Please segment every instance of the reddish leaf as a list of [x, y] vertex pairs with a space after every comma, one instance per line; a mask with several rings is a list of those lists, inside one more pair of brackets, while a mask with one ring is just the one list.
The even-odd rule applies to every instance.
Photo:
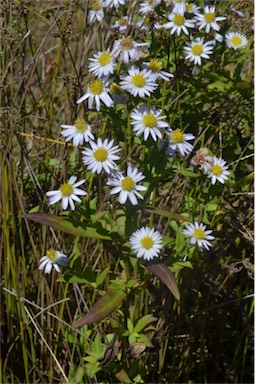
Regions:
[[110, 287], [104, 296], [103, 296], [94, 304], [89, 312], [78, 321], [73, 324], [73, 327], [80, 327], [93, 322], [97, 322], [105, 318], [113, 312], [121, 303], [125, 298], [127, 294], [122, 290], [120, 286], [116, 288]]
[[180, 300], [180, 295], [179, 291], [174, 275], [166, 265], [162, 264], [151, 264], [146, 266], [150, 271], [150, 272], [161, 280], [168, 288], [172, 293], [177, 300]]
[[112, 239], [108, 232], [105, 229], [89, 226], [85, 223], [74, 220], [67, 217], [56, 216], [56, 215], [45, 213], [31, 213], [29, 214], [25, 214], [22, 216], [23, 218], [37, 222], [73, 235], [78, 236], [108, 240]]

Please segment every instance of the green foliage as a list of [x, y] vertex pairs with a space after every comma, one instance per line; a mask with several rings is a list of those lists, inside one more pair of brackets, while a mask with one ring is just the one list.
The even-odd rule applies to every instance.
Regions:
[[[4, 38], [1, 48], [2, 82], [1, 116], [3, 128], [1, 138], [1, 301], [3, 312], [0, 326], [1, 338], [1, 382], [79, 383], [110, 382], [136, 383], [151, 382], [231, 382], [240, 383], [253, 381], [253, 348], [251, 340], [253, 321], [253, 267], [251, 257], [253, 250], [253, 103], [253, 40], [252, 33], [253, 8], [251, 2], [215, 1], [216, 15], [226, 15], [228, 19], [219, 23], [222, 36], [234, 29], [248, 36], [248, 45], [240, 50], [228, 49], [225, 39], [212, 45], [212, 54], [199, 65], [190, 62], [185, 56], [184, 49], [191, 35], [170, 33], [167, 29], [154, 29], [156, 22], [166, 23], [170, 5], [164, 0], [153, 11], [146, 14], [145, 28], [135, 26], [143, 18], [138, 3], [130, 1], [116, 9], [104, 8], [105, 16], [102, 23], [88, 22], [92, 2], [42, 2], [18, 1], [3, 1], [0, 5], [2, 18], [1, 31]], [[140, 58], [134, 65], [141, 68], [153, 58], [161, 59], [164, 70], [174, 74], [170, 81], [154, 80], [160, 85], [149, 98], [133, 97], [120, 86], [119, 82], [130, 66], [118, 61], [114, 74], [114, 83], [110, 83], [110, 95], [117, 100], [112, 108], [107, 108], [102, 102], [100, 111], [89, 107], [87, 101], [78, 105], [76, 101], [86, 90], [91, 77], [88, 67], [89, 59], [97, 52], [110, 48], [123, 35], [109, 26], [123, 15], [128, 15], [133, 23], [126, 31], [138, 42], [148, 42], [150, 47], [141, 47]], [[61, 124], [74, 124], [76, 118], [83, 118], [88, 122], [95, 137], [107, 138], [120, 146], [118, 166], [124, 175], [128, 164], [138, 168], [146, 178], [137, 184], [147, 187], [137, 205], [119, 203], [118, 194], [111, 194], [106, 172], [94, 173], [82, 162], [83, 151], [90, 143], [74, 146], [61, 136]], [[139, 105], [144, 103], [160, 109], [171, 129], [194, 135], [193, 150], [182, 157], [178, 151], [167, 156], [170, 133], [160, 129], [162, 140], [134, 134], [130, 113]], [[72, 175], [87, 181], [82, 186], [87, 193], [81, 203], [75, 201], [75, 211], [65, 212], [59, 203], [50, 206], [45, 192], [59, 189]], [[130, 236], [143, 225], [156, 229], [162, 236], [162, 248], [155, 259], [149, 260], [137, 256], [130, 244]], [[209, 176], [194, 159], [201, 148], [208, 148], [208, 155], [225, 159], [230, 173], [224, 183], [212, 184]], [[183, 234], [184, 225], [203, 222], [216, 238], [210, 251], [202, 251]], [[68, 266], [60, 265], [60, 273], [55, 271], [53, 262], [50, 275], [38, 270], [40, 259], [49, 250], [59, 250], [68, 256]], [[213, 41], [216, 31], [193, 28], [192, 35]], [[200, 0], [192, 3], [204, 8], [206, 1]]]

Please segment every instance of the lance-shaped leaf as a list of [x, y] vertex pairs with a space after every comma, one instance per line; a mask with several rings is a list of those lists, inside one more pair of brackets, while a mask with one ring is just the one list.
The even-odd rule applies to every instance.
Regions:
[[108, 240], [112, 240], [112, 237], [106, 229], [90, 226], [85, 223], [74, 220], [68, 217], [64, 217], [58, 216], [52, 214], [44, 213], [31, 213], [29, 214], [25, 214], [22, 216], [23, 218], [37, 222], [73, 235], [78, 236]]
[[172, 293], [177, 300], [180, 300], [180, 295], [179, 291], [174, 275], [170, 270], [165, 264], [149, 264], [145, 266], [149, 269], [151, 273], [160, 279], [168, 288]]
[[192, 222], [188, 215], [184, 215], [172, 213], [168, 211], [157, 208], [156, 208], [149, 206], [145, 208], [145, 211], [149, 212], [153, 214], [159, 215], [171, 219], [178, 221]]
[[97, 322], [105, 318], [109, 315], [120, 305], [122, 301], [126, 298], [127, 294], [118, 284], [118, 286], [111, 284], [108, 289], [106, 293], [94, 304], [89, 312], [78, 321], [73, 324], [73, 327], [80, 327], [90, 323]]

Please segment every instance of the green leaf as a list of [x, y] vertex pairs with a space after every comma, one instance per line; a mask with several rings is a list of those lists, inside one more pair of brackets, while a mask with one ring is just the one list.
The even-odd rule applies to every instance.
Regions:
[[53, 167], [61, 165], [61, 163], [60, 159], [52, 158], [50, 160], [49, 158], [48, 165], [49, 167]]
[[251, 89], [252, 87], [250, 83], [246, 81], [240, 81], [235, 84], [235, 85], [238, 90]]
[[108, 240], [111, 240], [112, 238], [109, 233], [109, 232], [101, 228], [99, 234], [99, 229], [95, 227], [89, 226], [86, 223], [71, 219], [72, 218], [57, 216], [52, 214], [44, 213], [33, 213], [29, 214], [22, 215], [23, 218], [37, 222], [73, 235], [78, 236]]
[[193, 269], [193, 267], [190, 261], [177, 261], [179, 262], [175, 262], [171, 267], [172, 271], [175, 273], [177, 273], [184, 268], [189, 268]]
[[133, 331], [138, 333], [142, 331], [146, 326], [152, 322], [156, 321], [157, 319], [157, 318], [150, 314], [147, 314], [139, 319], [136, 324]]
[[84, 360], [90, 363], [92, 363], [92, 364], [97, 362], [97, 357], [93, 356], [86, 356], [85, 355]]
[[76, 371], [74, 367], [73, 369], [69, 371], [68, 382], [68, 384], [74, 384], [82, 382], [82, 379], [84, 375], [84, 368], [82, 366], [78, 366]]
[[252, 172], [238, 180], [235, 185], [235, 188], [237, 188], [241, 186], [249, 184], [248, 185], [252, 182], [253, 182], [254, 178], [254, 171], [252, 171]]
[[168, 288], [172, 293], [177, 300], [180, 300], [180, 295], [179, 291], [174, 275], [170, 270], [165, 264], [149, 264], [145, 266], [149, 269], [151, 273], [160, 279]]
[[33, 213], [41, 211], [40, 210], [40, 206], [38, 205], [34, 207], [28, 212]]
[[176, 170], [175, 171], [175, 172], [181, 174], [186, 177], [196, 178], [200, 177], [200, 174], [199, 173], [195, 173], [191, 171], [187, 170], [180, 169]]
[[128, 340], [130, 344], [136, 342], [137, 338], [135, 334], [131, 334], [128, 336]]
[[127, 322], [127, 327], [130, 334], [133, 333], [134, 329], [134, 327], [130, 319], [128, 317]]
[[96, 285], [97, 287], [101, 285], [106, 277], [110, 269], [109, 265], [108, 267], [107, 267], [97, 276], [96, 281]]
[[176, 250], [178, 253], [182, 253], [181, 252], [184, 246], [184, 236], [182, 232], [182, 230], [179, 226], [176, 233], [176, 240], [175, 244]]
[[137, 340], [137, 342], [141, 342], [145, 344], [147, 348], [148, 347], [153, 347], [153, 345], [149, 338], [144, 334], [140, 334]]
[[61, 276], [58, 279], [59, 282], [80, 283], [78, 284], [88, 284], [94, 287], [96, 280], [96, 274], [89, 265], [83, 272], [77, 272], [73, 269], [65, 271], [65, 273]]
[[93, 378], [97, 372], [99, 372], [101, 369], [100, 364], [97, 362], [93, 364], [91, 363], [89, 363], [85, 364], [86, 370], [86, 372], [90, 378]]
[[104, 346], [101, 341], [101, 338], [98, 332], [97, 334], [92, 345], [93, 349], [93, 351], [95, 351], [98, 357], [101, 357], [102, 353], [103, 355], [104, 350]]
[[215, 82], [208, 84], [207, 88], [208, 88], [209, 91], [213, 91], [214, 89], [218, 89], [218, 90], [223, 92], [231, 88], [231, 83], [227, 83], [220, 81], [215, 81]]
[[117, 290], [115, 285], [111, 284], [108, 290], [105, 295], [100, 298], [93, 306], [89, 312], [78, 321], [73, 324], [73, 327], [80, 327], [90, 323], [97, 322], [105, 318], [113, 312], [121, 303], [125, 299], [127, 295], [121, 288], [119, 285]]
[[172, 219], [174, 220], [188, 222], [193, 222], [188, 216], [179, 214], [172, 213], [168, 211], [156, 208], [149, 206], [151, 207], [146, 207], [144, 210], [153, 214], [155, 214]]

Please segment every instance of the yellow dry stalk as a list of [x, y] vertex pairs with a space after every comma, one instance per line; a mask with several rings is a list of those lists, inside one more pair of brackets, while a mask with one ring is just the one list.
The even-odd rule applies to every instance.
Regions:
[[[65, 142], [65, 141], [56, 140], [54, 139], [46, 138], [39, 136], [22, 132], [18, 132], [16, 133], [22, 136], [34, 139], [45, 141], [56, 144], [65, 145], [72, 147], [76, 147], [73, 144]], [[86, 147], [80, 146], [77, 147], [85, 149], [84, 148]]]

